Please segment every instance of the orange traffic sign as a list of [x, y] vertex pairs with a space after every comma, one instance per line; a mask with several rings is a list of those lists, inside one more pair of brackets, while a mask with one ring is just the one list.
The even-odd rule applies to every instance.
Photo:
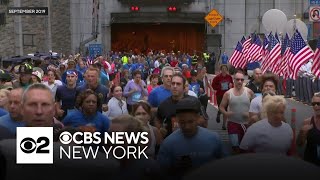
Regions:
[[206, 21], [213, 27], [214, 27], [223, 20], [223, 16], [219, 14], [220, 13], [216, 10], [214, 8], [205, 18]]

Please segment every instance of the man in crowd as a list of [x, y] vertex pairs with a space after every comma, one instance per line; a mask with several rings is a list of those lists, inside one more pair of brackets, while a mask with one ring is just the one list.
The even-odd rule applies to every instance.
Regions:
[[253, 91], [257, 97], [258, 96], [261, 95], [261, 91], [260, 87], [261, 81], [262, 72], [260, 68], [257, 68], [253, 70], [253, 79], [248, 82], [245, 86]]
[[[243, 87], [244, 78], [244, 74], [241, 72], [237, 72], [234, 76], [234, 88], [227, 91], [224, 95], [221, 103], [219, 107], [220, 111], [226, 116], [228, 121], [227, 126], [229, 137], [232, 147], [233, 153], [236, 154], [240, 153], [240, 149], [239, 146], [244, 134], [246, 130], [246, 125], [249, 119], [249, 112], [250, 102], [254, 95], [253, 91], [246, 87]], [[226, 106], [229, 106], [228, 111], [226, 111]]]
[[56, 100], [56, 107], [57, 117], [62, 120], [66, 115], [68, 111], [69, 110], [74, 109], [75, 105], [76, 97], [76, 84], [78, 76], [78, 75], [75, 71], [71, 70], [68, 70], [67, 73], [66, 80], [67, 84], [60, 86], [57, 89], [55, 98]]
[[[201, 105], [197, 98], [189, 96], [179, 100], [178, 101], [175, 108], [176, 114], [176, 118], [179, 125], [179, 129], [174, 132], [165, 139], [160, 148], [157, 160], [167, 173], [171, 176], [175, 177], [179, 177], [183, 175], [187, 172], [193, 169], [197, 168], [206, 163], [213, 160], [218, 159], [223, 157], [222, 142], [220, 138], [217, 133], [208, 130], [204, 128], [198, 126], [198, 121], [200, 117], [200, 109]], [[179, 76], [174, 76], [172, 82], [174, 83]], [[176, 86], [175, 84], [172, 86]]]
[[18, 73], [19, 71], [19, 79], [13, 82], [13, 88], [16, 88], [21, 87], [25, 89], [31, 84], [31, 75], [33, 70], [32, 66], [26, 63], [24, 63], [20, 65], [19, 68]]
[[[11, 133], [13, 137], [16, 135], [16, 127], [22, 127], [24, 126], [24, 122], [22, 122], [21, 107], [21, 102], [22, 98], [23, 90], [22, 88], [12, 89], [8, 97], [8, 108], [9, 114], [6, 115], [1, 117], [0, 120], [0, 126], [4, 127], [5, 128]], [[1, 140], [1, 136], [0, 138]]]
[[88, 68], [85, 74], [85, 81], [86, 83], [84, 85], [77, 87], [77, 91], [76, 96], [87, 89], [90, 89], [94, 91], [98, 94], [100, 99], [99, 100], [101, 103], [102, 104], [98, 109], [100, 112], [105, 111], [107, 111], [107, 107], [108, 101], [107, 94], [108, 96], [109, 91], [106, 86], [102, 85], [99, 81], [99, 77], [100, 73], [99, 69], [95, 68]]
[[152, 90], [148, 97], [148, 101], [153, 108], [157, 108], [160, 104], [162, 102], [170, 96], [172, 95], [171, 91], [170, 90], [172, 77], [174, 73], [174, 69], [171, 67], [164, 67], [162, 70], [161, 75], [163, 84], [160, 86]]
[[[233, 83], [232, 76], [228, 74], [228, 66], [226, 65], [221, 65], [220, 68], [221, 73], [214, 77], [214, 78], [212, 81], [212, 87], [215, 91], [216, 89], [216, 94], [217, 102], [218, 106], [220, 106], [223, 96], [229, 89], [233, 87]], [[226, 116], [223, 116], [223, 122], [222, 129], [225, 130], [226, 130], [226, 123], [227, 119]], [[220, 118], [221, 112], [218, 108], [218, 112], [216, 118], [216, 122], [219, 123], [220, 123]]]
[[[262, 81], [261, 85], [262, 93], [264, 94], [268, 92], [268, 93], [272, 93], [275, 94], [277, 89], [278, 81], [278, 77], [275, 75], [270, 73], [266, 73], [268, 74], [265, 74], [261, 77]], [[250, 104], [249, 115], [249, 123], [250, 125], [260, 120], [261, 120], [262, 102], [262, 97], [264, 96], [257, 96], [252, 100]]]

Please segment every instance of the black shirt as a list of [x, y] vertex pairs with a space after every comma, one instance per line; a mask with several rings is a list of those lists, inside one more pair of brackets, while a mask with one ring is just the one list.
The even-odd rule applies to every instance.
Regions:
[[307, 136], [307, 142], [306, 147], [304, 153], [304, 160], [305, 160], [314, 164], [320, 166], [320, 130], [318, 130], [316, 126], [314, 121], [314, 117], [311, 118], [311, 123], [313, 126], [313, 128], [308, 131]]
[[253, 83], [253, 80], [250, 80], [245, 86], [250, 89], [255, 93], [261, 93], [261, 90], [259, 84], [258, 86]]

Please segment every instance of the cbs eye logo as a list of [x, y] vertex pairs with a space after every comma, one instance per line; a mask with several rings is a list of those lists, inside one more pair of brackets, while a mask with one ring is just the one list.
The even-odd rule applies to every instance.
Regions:
[[63, 144], [68, 144], [72, 141], [72, 137], [71, 133], [67, 132], [62, 132], [59, 137], [60, 142]]
[[43, 137], [40, 137], [36, 140], [32, 139], [34, 138], [27, 137], [23, 139], [22, 140], [20, 143], [20, 148], [22, 152], [29, 154], [34, 152], [35, 150], [37, 154], [38, 153], [49, 153], [49, 150], [44, 148], [48, 147], [50, 143], [49, 138], [45, 137], [41, 136]]

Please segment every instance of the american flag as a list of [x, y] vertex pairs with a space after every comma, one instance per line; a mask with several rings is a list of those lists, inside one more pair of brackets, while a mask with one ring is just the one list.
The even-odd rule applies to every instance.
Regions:
[[240, 42], [241, 42], [242, 45], [246, 40], [247, 39], [243, 36]]
[[[291, 51], [290, 50], [290, 43], [289, 45], [290, 40], [288, 35], [286, 32], [286, 35], [284, 39], [282, 40], [281, 49], [281, 59], [277, 67], [278, 67], [277, 72], [280, 76], [283, 76], [286, 80], [287, 74], [287, 67], [288, 69], [287, 62], [288, 62], [286, 56], [285, 52]], [[289, 51], [286, 51], [287, 50]]]
[[281, 49], [280, 42], [272, 35], [274, 34], [270, 34], [269, 37], [269, 45], [268, 49], [270, 49], [268, 54], [264, 60], [263, 60], [261, 68], [263, 72], [264, 73], [269, 70], [273, 71], [273, 72], [275, 71], [275, 67], [274, 67], [280, 58], [281, 53]]
[[263, 49], [261, 40], [260, 39], [258, 36], [255, 36], [255, 40], [254, 41], [248, 50], [247, 55], [248, 58], [247, 61], [252, 62], [256, 62], [261, 60], [262, 58], [262, 49]]
[[292, 43], [291, 52], [293, 56], [290, 60], [289, 62], [289, 66], [293, 69], [293, 75], [294, 79], [296, 78], [299, 70], [301, 66], [308, 62], [309, 60], [313, 58], [313, 52], [310, 47], [306, 44], [301, 35], [299, 31], [296, 31], [294, 40]]
[[247, 39], [242, 43], [243, 49], [243, 55], [246, 61], [247, 62], [249, 58], [248, 53], [248, 51], [251, 45], [251, 41], [252, 39], [249, 35], [248, 39]]
[[246, 65], [246, 60], [244, 59], [243, 52], [243, 47], [241, 43], [239, 42], [238, 42], [236, 47], [232, 55], [229, 60], [230, 64], [237, 68], [244, 68]]
[[312, 69], [311, 69], [313, 74], [317, 77], [320, 77], [320, 38], [319, 36], [317, 43], [317, 47], [314, 54], [314, 57]]
[[263, 50], [262, 50], [263, 52], [262, 55], [264, 59], [267, 55], [269, 51], [268, 52], [269, 41], [266, 35], [264, 36], [263, 45]]

